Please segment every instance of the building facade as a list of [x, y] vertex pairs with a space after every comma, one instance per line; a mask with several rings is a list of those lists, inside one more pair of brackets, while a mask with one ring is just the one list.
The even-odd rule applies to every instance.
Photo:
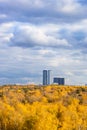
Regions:
[[48, 85], [50, 85], [50, 71], [52, 70], [48, 70]]
[[47, 85], [47, 70], [43, 70], [43, 85]]
[[56, 83], [60, 85], [64, 85], [65, 83], [65, 79], [64, 78], [60, 78], [56, 77], [53, 79], [53, 83]]
[[50, 83], [50, 70], [43, 70], [43, 85], [49, 85]]

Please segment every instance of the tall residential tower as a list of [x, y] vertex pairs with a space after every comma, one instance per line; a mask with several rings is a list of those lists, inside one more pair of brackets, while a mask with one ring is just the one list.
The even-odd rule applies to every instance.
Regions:
[[43, 85], [47, 85], [47, 70], [43, 70]]
[[50, 70], [43, 70], [43, 85], [49, 85], [50, 83]]

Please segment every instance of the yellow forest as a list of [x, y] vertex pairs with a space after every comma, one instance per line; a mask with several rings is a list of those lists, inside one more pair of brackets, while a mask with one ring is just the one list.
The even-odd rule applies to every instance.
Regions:
[[27, 85], [23, 86], [17, 85], [5, 85], [0, 87], [0, 130], [87, 130], [87, 87], [85, 86], [61, 86], [53, 85], [47, 86]]

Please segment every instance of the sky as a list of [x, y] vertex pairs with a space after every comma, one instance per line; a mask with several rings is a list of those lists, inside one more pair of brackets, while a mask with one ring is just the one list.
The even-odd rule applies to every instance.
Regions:
[[[78, 85], [87, 84], [87, 12], [87, 0], [14, 0], [16, 1], [8, 0], [0, 0], [0, 84], [32, 84], [30, 83], [41, 84], [42, 82], [42, 71], [45, 69], [53, 70], [51, 72], [51, 79], [54, 77], [65, 77], [65, 83], [69, 85]], [[52, 79], [51, 82], [52, 84]]]

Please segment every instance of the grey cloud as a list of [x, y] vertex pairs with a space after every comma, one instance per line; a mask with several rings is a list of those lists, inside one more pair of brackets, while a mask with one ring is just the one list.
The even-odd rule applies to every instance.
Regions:
[[0, 74], [0, 78], [7, 78], [11, 79], [20, 78], [21, 77], [22, 78], [26, 77], [30, 78], [34, 78], [38, 76], [39, 78], [41, 75], [35, 73], [31, 73], [21, 70], [22, 71], [18, 70], [19, 71], [15, 70], [16, 71], [11, 70], [13, 71], [5, 71], [4, 73], [4, 71]]
[[[24, 22], [28, 21], [31, 22], [35, 22], [35, 21], [39, 23], [42, 21], [43, 22], [53, 22], [53, 21], [58, 23], [59, 21], [64, 22], [68, 22], [75, 21], [79, 19], [86, 18], [87, 16], [86, 14], [84, 14], [87, 9], [86, 10], [86, 6], [83, 7], [81, 4], [82, 3], [79, 3], [73, 0], [69, 1], [59, 0], [60, 1], [54, 0], [55, 1], [50, 0], [46, 1], [40, 0], [36, 0], [32, 1], [28, 0], [24, 1], [23, 0], [19, 1], [21, 0], [16, 0], [12, 2], [13, 1], [10, 0], [6, 1], [1, 1], [0, 4], [0, 10], [1, 14], [8, 16], [3, 18], [3, 21], [20, 21]], [[74, 11], [74, 15], [73, 13]]]

